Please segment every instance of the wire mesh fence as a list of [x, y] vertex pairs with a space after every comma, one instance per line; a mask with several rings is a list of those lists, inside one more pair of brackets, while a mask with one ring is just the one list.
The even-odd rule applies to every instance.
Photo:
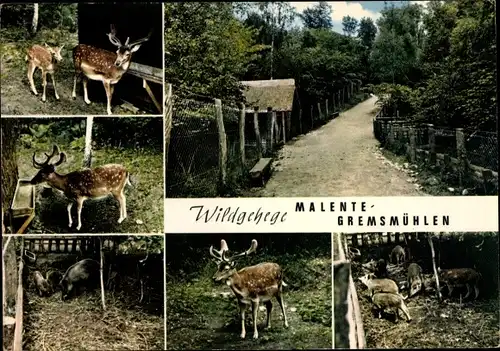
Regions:
[[498, 172], [498, 144], [497, 133], [482, 131], [478, 131], [473, 133], [465, 140], [465, 145], [469, 161], [473, 164]]

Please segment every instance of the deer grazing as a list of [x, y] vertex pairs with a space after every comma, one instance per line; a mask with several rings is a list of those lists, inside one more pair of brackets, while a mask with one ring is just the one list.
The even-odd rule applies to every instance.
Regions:
[[[54, 145], [51, 155], [45, 153], [46, 159], [42, 164], [35, 159], [35, 152], [33, 155], [33, 166], [40, 171], [31, 179], [31, 184], [38, 184], [46, 181], [51, 187], [61, 190], [70, 201], [67, 207], [70, 228], [72, 225], [71, 209], [75, 201], [77, 205], [78, 224], [76, 229], [80, 231], [81, 225], [81, 212], [84, 201], [90, 198], [96, 199], [105, 197], [111, 194], [118, 200], [120, 211], [120, 215], [118, 221], [119, 224], [127, 217], [126, 206], [126, 201], [124, 190], [126, 184], [130, 185], [129, 177], [129, 173], [124, 166], [117, 164], [109, 164], [90, 169], [85, 169], [78, 171], [74, 171], [64, 175], [58, 174], [54, 168], [66, 161], [66, 156], [64, 152], [60, 152], [58, 146]], [[54, 163], [48, 163], [56, 156], [60, 158]]]
[[282, 295], [282, 287], [286, 285], [283, 279], [283, 273], [282, 269], [278, 264], [267, 262], [237, 270], [235, 268], [235, 259], [239, 257], [246, 256], [256, 251], [257, 245], [257, 241], [253, 239], [251, 245], [247, 251], [227, 257], [228, 247], [225, 240], [221, 240], [221, 249], [218, 251], [211, 246], [209, 250], [211, 256], [215, 258], [218, 265], [218, 271], [214, 274], [213, 279], [216, 282], [224, 281], [231, 289], [237, 298], [240, 310], [241, 320], [241, 338], [245, 338], [246, 334], [245, 325], [245, 313], [250, 304], [252, 307], [253, 327], [254, 331], [253, 336], [254, 340], [258, 338], [257, 321], [258, 310], [260, 301], [264, 302], [267, 312], [266, 329], [271, 327], [270, 319], [272, 308], [272, 304], [271, 299], [275, 296], [280, 306], [283, 314], [285, 328], [289, 326], [287, 320]]
[[36, 95], [38, 95], [33, 79], [33, 76], [36, 68], [40, 68], [42, 76], [42, 84], [43, 88], [42, 101], [46, 102], [46, 96], [47, 74], [51, 75], [56, 100], [59, 100], [59, 96], [57, 92], [54, 76], [57, 63], [60, 63], [63, 59], [61, 55], [61, 51], [65, 45], [58, 47], [51, 47], [45, 43], [44, 46], [38, 45], [34, 45], [28, 49], [25, 58], [27, 65], [27, 75], [31, 90]]
[[124, 45], [116, 36], [116, 28], [111, 24], [111, 32], [107, 34], [111, 43], [118, 48], [116, 53], [103, 49], [84, 44], [77, 45], [73, 50], [73, 58], [75, 71], [72, 98], [76, 99], [76, 86], [78, 77], [82, 76], [85, 103], [90, 104], [88, 97], [87, 88], [88, 79], [104, 82], [103, 83], [107, 98], [107, 114], [111, 116], [111, 102], [115, 84], [118, 83], [129, 67], [133, 53], [137, 51], [143, 43], [149, 40], [153, 31], [149, 32], [148, 36], [130, 43], [128, 37]]

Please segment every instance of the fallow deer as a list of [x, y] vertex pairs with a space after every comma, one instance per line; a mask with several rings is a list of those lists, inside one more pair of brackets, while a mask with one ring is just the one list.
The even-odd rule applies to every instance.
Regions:
[[55, 95], [55, 99], [59, 100], [59, 96], [57, 92], [54, 76], [57, 63], [60, 63], [63, 59], [61, 55], [61, 51], [65, 45], [58, 47], [51, 47], [45, 43], [44, 46], [38, 45], [33, 45], [27, 52], [25, 59], [27, 63], [27, 74], [30, 87], [34, 95], [38, 95], [33, 79], [33, 75], [37, 67], [40, 68], [42, 76], [42, 84], [43, 88], [42, 101], [45, 102], [46, 98], [47, 73], [51, 75]]
[[251, 248], [244, 252], [228, 257], [226, 256], [229, 249], [225, 240], [221, 240], [221, 247], [219, 252], [211, 246], [209, 250], [210, 254], [215, 258], [218, 265], [218, 271], [214, 274], [213, 279], [216, 282], [224, 281], [231, 289], [235, 295], [239, 304], [241, 319], [241, 338], [245, 338], [246, 334], [245, 325], [245, 313], [250, 304], [252, 307], [253, 327], [254, 331], [253, 336], [254, 340], [258, 338], [257, 321], [258, 310], [260, 301], [264, 302], [267, 310], [266, 329], [271, 327], [270, 319], [272, 308], [272, 304], [271, 299], [275, 296], [280, 306], [283, 314], [285, 328], [288, 327], [288, 323], [282, 296], [282, 287], [286, 285], [283, 279], [283, 273], [282, 269], [278, 264], [266, 262], [236, 270], [234, 259], [247, 255], [256, 251], [257, 245], [257, 241], [252, 239]]
[[[35, 152], [32, 159], [34, 167], [40, 171], [31, 179], [31, 184], [38, 184], [46, 181], [51, 187], [61, 190], [70, 201], [67, 207], [70, 228], [72, 225], [71, 209], [75, 201], [77, 204], [77, 212], [78, 224], [76, 229], [80, 231], [81, 225], [81, 212], [84, 201], [90, 198], [94, 199], [103, 198], [111, 194], [116, 198], [119, 203], [120, 213], [118, 223], [120, 223], [127, 217], [126, 206], [126, 201], [124, 190], [126, 184], [130, 185], [129, 177], [129, 173], [122, 164], [108, 164], [91, 169], [87, 168], [79, 171], [74, 171], [64, 175], [58, 174], [54, 168], [66, 161], [66, 156], [64, 152], [60, 152], [58, 146], [54, 145], [51, 155], [45, 153], [47, 159], [41, 163], [35, 160]], [[48, 163], [58, 154], [59, 158], [55, 163]]]
[[85, 103], [90, 104], [88, 97], [87, 88], [88, 79], [102, 81], [104, 86], [107, 98], [107, 114], [111, 116], [111, 101], [114, 89], [114, 85], [118, 83], [129, 67], [133, 53], [137, 51], [143, 43], [149, 40], [153, 31], [149, 32], [148, 36], [130, 43], [128, 37], [124, 45], [116, 36], [116, 28], [111, 24], [111, 32], [107, 34], [111, 43], [119, 48], [116, 53], [103, 49], [84, 44], [77, 45], [73, 50], [73, 56], [75, 72], [74, 79], [74, 83], [72, 95], [74, 100], [76, 96], [77, 77], [82, 76]]

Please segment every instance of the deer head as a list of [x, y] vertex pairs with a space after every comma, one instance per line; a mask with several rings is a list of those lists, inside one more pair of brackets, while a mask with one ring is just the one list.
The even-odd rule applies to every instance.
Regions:
[[[32, 161], [34, 168], [39, 169], [39, 172], [31, 179], [30, 183], [34, 185], [48, 180], [51, 175], [55, 173], [55, 167], [61, 164], [66, 161], [66, 156], [64, 152], [60, 152], [58, 145], [53, 145], [53, 149], [50, 155], [45, 152], [46, 160], [41, 163], [37, 161], [35, 157], [36, 153], [33, 153]], [[53, 163], [49, 163], [54, 156], [58, 155], [59, 159]]]
[[209, 250], [211, 256], [215, 258], [218, 268], [217, 272], [214, 274], [213, 279], [216, 282], [225, 281], [231, 277], [232, 275], [236, 273], [235, 262], [234, 260], [240, 257], [246, 256], [256, 251], [258, 245], [257, 241], [253, 238], [250, 248], [247, 250], [229, 257], [226, 255], [229, 250], [226, 242], [223, 238], [221, 241], [221, 247], [219, 251], [215, 249], [211, 246]]
[[63, 56], [62, 58], [61, 52], [65, 44], [59, 47], [52, 47], [45, 43], [44, 42], [45, 47], [51, 54], [56, 61], [59, 62], [63, 61]]
[[146, 37], [140, 39], [133, 42], [129, 43], [129, 36], [123, 45], [120, 40], [116, 37], [116, 30], [113, 24], [109, 27], [111, 27], [111, 31], [107, 35], [111, 43], [117, 47], [118, 47], [117, 52], [116, 50], [117, 57], [114, 63], [115, 67], [121, 67], [125, 63], [129, 62], [131, 58], [131, 54], [137, 51], [143, 43], [149, 40], [152, 33], [152, 29]]

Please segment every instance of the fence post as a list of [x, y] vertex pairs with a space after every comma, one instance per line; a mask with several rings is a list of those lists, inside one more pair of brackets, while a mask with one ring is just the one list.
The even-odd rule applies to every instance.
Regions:
[[254, 112], [253, 116], [254, 128], [256, 137], [257, 149], [259, 159], [262, 158], [262, 144], [260, 132], [259, 125], [258, 115], [259, 107], [254, 107]]
[[246, 165], [245, 144], [245, 125], [246, 117], [245, 104], [241, 103], [241, 108], [239, 122], [239, 127], [240, 151], [241, 161], [242, 171], [244, 171]]
[[291, 119], [292, 115], [291, 111], [287, 111], [286, 113], [287, 129], [287, 133], [291, 140], [292, 136], [292, 130], [291, 132], [292, 125], [292, 121]]
[[409, 132], [410, 150], [410, 161], [411, 163], [415, 163], [416, 161], [416, 139], [415, 130], [412, 125], [409, 128]]
[[435, 165], [436, 163], [436, 156], [435, 145], [436, 147], [435, 140], [435, 132], [434, 125], [432, 124], [428, 124], [428, 133], [429, 153], [429, 161], [431, 165]]
[[326, 99], [325, 102], [325, 110], [326, 118], [330, 117], [329, 116], [328, 101], [328, 99]]
[[302, 114], [303, 112], [301, 108], [299, 110], [299, 121], [300, 135], [304, 134], [303, 133], [302, 118]]
[[273, 111], [272, 120], [273, 118], [274, 134], [274, 144], [277, 144], [280, 136], [280, 132], [281, 132], [278, 126], [277, 119], [277, 112], [275, 111]]
[[219, 192], [223, 192], [225, 190], [227, 174], [227, 141], [223, 119], [222, 106], [220, 99], [215, 99], [216, 115], [216, 120], [218, 129], [219, 139]]
[[333, 104], [333, 113], [335, 113], [335, 94], [334, 92], [332, 98]]
[[267, 127], [268, 131], [267, 136], [267, 153], [269, 156], [272, 152], [273, 146], [273, 135], [274, 131], [272, 107], [268, 107], [267, 110]]
[[318, 111], [319, 115], [319, 120], [320, 120], [324, 119], [322, 117], [321, 105], [320, 102], [317, 102]]
[[344, 107], [345, 103], [345, 86], [343, 86], [342, 91], [342, 107]]
[[392, 121], [388, 121], [388, 140], [389, 148], [393, 148], [392, 147], [394, 143], [393, 125]]
[[463, 186], [463, 178], [465, 174], [467, 167], [467, 155], [465, 145], [465, 136], [463, 130], [463, 128], [456, 128], [456, 140], [457, 154], [459, 161], [459, 182], [460, 186]]
[[167, 171], [168, 167], [169, 147], [172, 127], [173, 113], [173, 101], [172, 88], [172, 84], [167, 84], [167, 92], [165, 100], [165, 143], [164, 147], [165, 159], [165, 172]]
[[314, 123], [313, 110], [313, 105], [310, 106], [311, 122], [311, 129], [315, 128], [314, 127]]
[[283, 144], [287, 143], [286, 142], [286, 126], [285, 115], [285, 111], [281, 111], [282, 129], [282, 136]]

